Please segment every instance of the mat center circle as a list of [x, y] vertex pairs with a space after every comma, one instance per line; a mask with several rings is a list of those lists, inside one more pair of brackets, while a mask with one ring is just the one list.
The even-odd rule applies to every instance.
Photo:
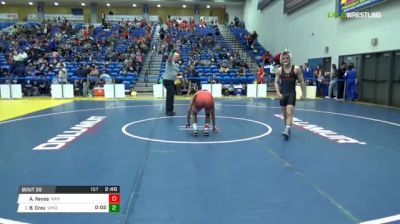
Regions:
[[[137, 139], [148, 141], [158, 142], [162, 143], [185, 144], [224, 144], [231, 143], [248, 141], [253, 140], [264, 137], [268, 135], [272, 132], [272, 128], [267, 124], [262, 122], [244, 118], [225, 116], [216, 116], [217, 120], [217, 128], [222, 120], [233, 120], [230, 122], [245, 122], [261, 126], [263, 130], [263, 132], [252, 136], [240, 138], [235, 138], [224, 140], [208, 140], [202, 137], [200, 142], [200, 136], [194, 137], [190, 141], [184, 140], [171, 140], [158, 138], [141, 136], [138, 134], [129, 132], [127, 128], [133, 128], [131, 127], [139, 124], [143, 125], [143, 123], [148, 122], [160, 120], [169, 120], [179, 118], [186, 118], [186, 116], [175, 116], [173, 117], [157, 117], [144, 119], [132, 122], [124, 125], [121, 130], [124, 134], [130, 137]], [[225, 128], [221, 131], [225, 132], [229, 132], [229, 128]], [[220, 133], [216, 133], [214, 135], [216, 139]], [[176, 128], [176, 131], [179, 132], [179, 128]], [[247, 125], [244, 127], [242, 128], [247, 128]]]

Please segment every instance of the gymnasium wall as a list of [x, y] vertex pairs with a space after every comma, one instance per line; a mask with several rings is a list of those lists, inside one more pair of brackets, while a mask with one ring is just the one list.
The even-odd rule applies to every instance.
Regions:
[[229, 16], [229, 24], [232, 20], [233, 22], [234, 17], [237, 16], [241, 21], [243, 18], [243, 6], [226, 6], [226, 10]]
[[[194, 10], [193, 6], [188, 6], [187, 8], [177, 7], [160, 7], [162, 8], [150, 7], [149, 10], [149, 15], [159, 15], [165, 22], [169, 14], [170, 15], [194, 16]], [[97, 21], [101, 21], [101, 13], [107, 14], [111, 11], [116, 15], [143, 15], [143, 7], [108, 7], [98, 6]], [[37, 6], [0, 6], [0, 13], [17, 13], [19, 17], [19, 22], [26, 21], [27, 15], [37, 13]], [[219, 23], [225, 23], [225, 9], [222, 7], [213, 7], [209, 9], [202, 7], [200, 9], [200, 16], [218, 16]], [[67, 7], [45, 6], [44, 11], [51, 14], [71, 14], [71, 7]], [[87, 7], [82, 7], [84, 11], [84, 20], [86, 23], [90, 23], [90, 6], [85, 6]]]
[[[244, 19], [247, 29], [250, 31], [256, 30], [259, 35], [259, 42], [268, 50], [274, 53], [282, 51], [287, 47], [291, 50], [294, 56], [294, 63], [301, 64], [305, 62], [310, 58], [332, 57], [332, 63], [338, 63], [338, 56], [370, 52], [386, 51], [400, 49], [400, 21], [399, 17], [400, 7], [400, 1], [390, 1], [362, 11], [371, 12], [382, 12], [382, 18], [372, 19], [352, 19], [328, 18], [328, 13], [335, 12], [336, 1], [332, 0], [317, 0], [310, 3], [288, 15], [283, 13], [283, 0], [274, 1], [270, 4], [262, 11], [257, 11], [257, 6], [258, 0], [247, 0], [244, 9]], [[374, 46], [370, 43], [372, 38], [378, 38], [378, 45]], [[325, 51], [325, 47], [329, 48], [328, 52]]]
[[19, 6], [3, 6], [1, 7], [0, 8], [0, 13], [17, 13], [18, 15], [19, 21], [21, 22], [25, 20], [26, 21], [28, 14], [30, 14], [37, 13], [37, 9], [36, 6], [27, 6], [23, 7]]
[[[99, 6], [97, 12], [97, 22], [100, 23], [101, 23], [101, 14], [103, 13], [106, 15], [108, 15], [111, 10], [114, 14], [115, 15], [143, 15], [143, 8], [139, 7], [105, 7]], [[90, 9], [88, 15], [90, 18]], [[85, 21], [86, 19], [86, 14], [85, 16]]]
[[[168, 15], [181, 16], [194, 16], [194, 8], [190, 6], [186, 7], [188, 8], [176, 7], [169, 7], [153, 8], [149, 8], [149, 14], [152, 15], [159, 15], [159, 16], [165, 23], [166, 19], [167, 21]], [[204, 7], [200, 7], [200, 16], [218, 16], [218, 19], [219, 23], [223, 22], [224, 20], [224, 10], [222, 7], [218, 8], [212, 8], [208, 9]]]

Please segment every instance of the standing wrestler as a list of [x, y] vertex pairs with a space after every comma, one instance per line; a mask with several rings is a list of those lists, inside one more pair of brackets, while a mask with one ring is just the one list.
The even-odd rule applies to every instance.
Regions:
[[276, 72], [275, 81], [275, 85], [276, 93], [280, 101], [280, 105], [282, 109], [285, 128], [282, 134], [287, 141], [290, 135], [290, 128], [292, 124], [292, 120], [296, 101], [296, 79], [300, 82], [302, 93], [300, 100], [305, 100], [306, 89], [304, 80], [302, 72], [300, 67], [291, 64], [291, 52], [285, 51], [280, 56], [282, 67], [278, 68]]

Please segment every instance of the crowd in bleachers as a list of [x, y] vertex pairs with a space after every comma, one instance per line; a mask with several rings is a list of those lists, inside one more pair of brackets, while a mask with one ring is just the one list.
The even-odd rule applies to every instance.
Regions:
[[238, 52], [233, 51], [231, 47], [221, 35], [217, 25], [208, 25], [203, 19], [201, 25], [194, 26], [190, 24], [194, 24], [192, 20], [188, 22], [177, 19], [172, 19], [167, 21], [168, 29], [160, 31], [160, 38], [162, 42], [159, 53], [163, 55], [163, 61], [160, 71], [160, 79], [165, 70], [165, 61], [168, 57], [169, 52], [173, 49], [179, 50], [181, 54], [181, 58], [178, 62], [182, 77], [176, 81], [176, 91], [178, 94], [183, 93], [189, 94], [194, 91], [201, 88], [201, 84], [208, 83], [221, 83], [227, 86], [236, 84], [245, 86], [248, 83], [252, 83], [255, 79], [254, 74], [250, 71], [249, 67]]
[[136, 79], [143, 66], [144, 56], [149, 50], [153, 32], [151, 24], [144, 21], [140, 21], [112, 23], [105, 23], [100, 27], [95, 27], [91, 25], [78, 24], [74, 25], [65, 19], [58, 19], [39, 23], [28, 23], [21, 25], [14, 24], [1, 30], [0, 37], [0, 84], [9, 82], [22, 84], [24, 95], [50, 95], [50, 83], [73, 83], [77, 95], [92, 95], [94, 86], [114, 80], [118, 83], [124, 83], [128, 92], [132, 89]]
[[[144, 57], [149, 51], [154, 28], [149, 22], [135, 20], [115, 23], [103, 21], [102, 25], [98, 27], [81, 24], [73, 24], [65, 19], [55, 19], [50, 21], [20, 24], [5, 22], [0, 23], [0, 83], [18, 83], [22, 84], [24, 96], [41, 95], [50, 95], [51, 83], [74, 83], [75, 95], [93, 95], [93, 88], [104, 83], [124, 83], [127, 93], [132, 89], [143, 67]], [[255, 82], [263, 83], [273, 80], [275, 71], [280, 65], [279, 53], [273, 55], [258, 43], [256, 31], [248, 32], [242, 21], [235, 17], [229, 28], [242, 46], [252, 57], [258, 65], [258, 69], [253, 73], [239, 53], [234, 51], [221, 34], [217, 25], [208, 23], [202, 18], [200, 24], [196, 25], [193, 19], [183, 20], [179, 18], [166, 20], [167, 29], [160, 28], [160, 43], [156, 50], [163, 55], [163, 62], [160, 69], [160, 79], [165, 69], [165, 61], [168, 57], [169, 52], [174, 49], [182, 53], [179, 61], [181, 76], [176, 82], [176, 93], [181, 94], [190, 94], [201, 88], [201, 84], [210, 83], [221, 83], [227, 89], [233, 85], [242, 85], [244, 89], [246, 84]], [[317, 85], [319, 95], [323, 96], [321, 89], [323, 83], [329, 83], [329, 75], [319, 75], [320, 68], [308, 68], [308, 64], [303, 66], [303, 72], [308, 85]]]
[[239, 42], [241, 45], [251, 56], [258, 64], [265, 63], [265, 54], [269, 54], [269, 52], [264, 49], [264, 47], [257, 41], [258, 35], [256, 31], [251, 32], [251, 33], [246, 30], [246, 28], [242, 27], [230, 26], [229, 28], [230, 30]]
[[[354, 85], [356, 78], [353, 77], [355, 73], [354, 70], [354, 65], [349, 68], [341, 66], [338, 70], [333, 63], [331, 71], [323, 71], [322, 66], [318, 65], [312, 68], [306, 62], [304, 65], [300, 65], [307, 85], [313, 85], [317, 87], [317, 97], [321, 97], [343, 99], [354, 100], [357, 98], [356, 85]], [[257, 40], [258, 35], [256, 31], [248, 32], [245, 27], [244, 23], [235, 17], [234, 21], [230, 23], [229, 28], [230, 30], [245, 50], [249, 53], [259, 66], [256, 75], [258, 83], [263, 83], [267, 80], [273, 80], [276, 69], [280, 66], [280, 53], [273, 55], [259, 44]], [[335, 73], [343, 75], [336, 77]], [[346, 86], [346, 91], [344, 91], [344, 86]], [[350, 75], [344, 75], [346, 74], [352, 74]], [[346, 92], [345, 97], [344, 92]]]

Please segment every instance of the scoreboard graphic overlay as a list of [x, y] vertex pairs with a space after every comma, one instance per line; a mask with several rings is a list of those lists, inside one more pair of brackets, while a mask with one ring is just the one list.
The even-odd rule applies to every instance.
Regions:
[[19, 186], [18, 207], [17, 212], [22, 213], [120, 213], [120, 186], [42, 186]]

